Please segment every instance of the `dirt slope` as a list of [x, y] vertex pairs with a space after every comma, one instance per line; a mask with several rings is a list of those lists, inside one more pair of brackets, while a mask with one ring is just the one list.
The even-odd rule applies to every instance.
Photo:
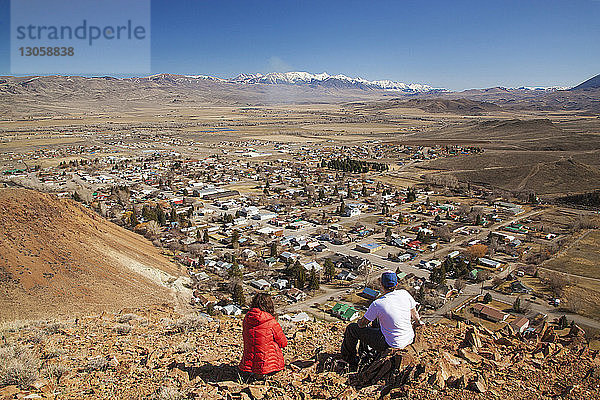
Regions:
[[24, 189], [2, 189], [0, 196], [0, 320], [39, 318], [119, 309], [123, 307], [170, 302], [174, 301], [174, 292], [164, 284], [179, 275], [177, 268], [144, 238], [108, 222], [71, 200], [59, 199], [55, 196]]

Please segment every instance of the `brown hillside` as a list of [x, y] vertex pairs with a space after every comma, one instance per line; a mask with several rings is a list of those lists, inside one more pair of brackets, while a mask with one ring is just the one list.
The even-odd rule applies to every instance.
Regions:
[[108, 222], [71, 200], [59, 199], [55, 196], [24, 189], [2, 189], [0, 195], [0, 277], [2, 282], [0, 292], [0, 320], [25, 319], [113, 310], [128, 306], [139, 306], [173, 301], [173, 291], [161, 285], [173, 275], [178, 275], [177, 268], [144, 238]]

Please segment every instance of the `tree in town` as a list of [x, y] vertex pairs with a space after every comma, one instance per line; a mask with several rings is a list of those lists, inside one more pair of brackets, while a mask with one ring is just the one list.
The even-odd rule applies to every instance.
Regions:
[[231, 242], [232, 246], [234, 249], [239, 247], [239, 242], [240, 236], [239, 232], [235, 229], [232, 231], [231, 238]]
[[467, 257], [471, 260], [474, 261], [485, 256], [487, 252], [488, 248], [486, 245], [482, 244], [475, 244], [466, 249], [466, 253]]
[[330, 258], [326, 258], [324, 262], [324, 275], [327, 280], [327, 281], [331, 281], [335, 275], [335, 266], [333, 262]]
[[242, 286], [241, 283], [237, 283], [233, 286], [232, 297], [233, 302], [240, 306], [244, 306], [246, 305], [246, 301], [244, 291]]
[[431, 271], [429, 279], [430, 281], [439, 285], [444, 285], [446, 281], [446, 270], [444, 264], [443, 264], [438, 267], [435, 268]]
[[166, 220], [167, 222], [166, 216], [160, 205], [157, 204], [155, 209], [156, 219], [157, 217], [157, 222], [162, 226], [166, 225]]
[[206, 228], [203, 233], [203, 243], [209, 243], [209, 236], [208, 231]]
[[135, 208], [134, 207], [130, 216], [130, 226], [131, 228], [135, 228], [139, 223], [137, 215]]
[[490, 279], [492, 274], [491, 273], [490, 271], [483, 269], [477, 273], [477, 282], [485, 282], [485, 281]]
[[483, 296], [483, 301], [485, 304], [489, 304], [492, 300], [492, 296], [488, 291], [484, 297]]
[[466, 287], [466, 283], [464, 279], [456, 279], [454, 286], [459, 292], [463, 290]]
[[445, 226], [440, 227], [435, 230], [435, 235], [441, 240], [445, 242], [449, 242], [452, 238], [452, 234], [448, 226], [444, 225]]
[[566, 277], [556, 273], [546, 275], [545, 281], [554, 297], [562, 297], [564, 290], [569, 283], [568, 279]]
[[144, 205], [142, 209], [142, 218], [146, 221], [150, 221], [152, 220], [157, 221], [157, 216], [156, 211], [151, 208], [147, 205]]
[[308, 286], [310, 290], [318, 290], [320, 285], [319, 278], [314, 267], [313, 267], [310, 272], [308, 282]]
[[387, 227], [385, 234], [385, 238], [388, 243], [392, 238], [392, 231], [391, 227]]
[[229, 278], [241, 278], [242, 276], [242, 272], [240, 267], [237, 263], [233, 263], [233, 265], [229, 268], [228, 272]]
[[270, 256], [273, 257], [278, 257], [278, 243], [275, 241], [273, 241], [270, 246]]
[[295, 284], [296, 288], [303, 289], [306, 284], [306, 271], [304, 267], [302, 265], [299, 260], [297, 260], [293, 267], [293, 277]]

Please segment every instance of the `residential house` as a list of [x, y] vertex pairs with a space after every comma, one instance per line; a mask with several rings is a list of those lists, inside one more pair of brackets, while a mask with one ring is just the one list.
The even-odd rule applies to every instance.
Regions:
[[265, 280], [263, 279], [259, 279], [257, 280], [253, 280], [249, 282], [249, 285], [259, 290], [268, 290], [271, 286], [271, 284]]
[[289, 284], [288, 280], [284, 279], [277, 279], [277, 281], [276, 282], [272, 284], [272, 287], [279, 290], [285, 289], [288, 285]]
[[514, 332], [522, 333], [528, 328], [530, 323], [529, 319], [523, 316], [519, 316], [521, 317], [518, 317], [509, 324], [511, 328], [512, 328]]
[[510, 315], [502, 311], [490, 306], [484, 305], [486, 304], [477, 303], [472, 306], [472, 310], [474, 315], [480, 318], [484, 318], [490, 321], [495, 322], [505, 321], [508, 317]]
[[368, 300], [374, 300], [379, 297], [380, 293], [378, 290], [375, 290], [368, 287], [367, 287], [357, 295]]
[[305, 263], [303, 263], [303, 267], [309, 272], [313, 269], [317, 272], [321, 271], [323, 268], [319, 263], [313, 260]]
[[525, 285], [521, 282], [521, 281], [517, 280], [510, 284], [510, 288], [512, 293], [532, 294], [533, 290], [532, 289]]
[[494, 269], [494, 270], [498, 268], [502, 265], [502, 263], [498, 261], [486, 258], [479, 258], [478, 263], [482, 266], [486, 268]]
[[352, 321], [361, 317], [357, 310], [353, 307], [346, 304], [341, 303], [337, 303], [331, 310], [331, 314], [343, 320], [348, 321]]
[[301, 301], [306, 299], [307, 295], [302, 291], [297, 288], [291, 288], [287, 290], [286, 295], [291, 299], [296, 302]]
[[351, 281], [356, 279], [359, 277], [358, 276], [350, 271], [346, 270], [343, 270], [335, 276], [335, 279]]
[[364, 243], [362, 244], [357, 244], [356, 246], [356, 250], [359, 251], [366, 253], [373, 253], [382, 249], [383, 249], [383, 245], [376, 243]]
[[199, 293], [196, 289], [193, 294], [192, 302], [201, 306], [206, 307], [210, 304], [214, 304], [213, 305], [217, 304], [218, 300], [214, 295], [205, 293]]

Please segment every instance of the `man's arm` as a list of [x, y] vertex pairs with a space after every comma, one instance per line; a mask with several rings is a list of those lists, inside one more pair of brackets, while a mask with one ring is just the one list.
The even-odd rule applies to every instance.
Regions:
[[420, 325], [424, 325], [424, 324], [421, 320], [418, 312], [416, 308], [416, 307], [411, 309], [411, 314], [412, 318], [416, 323]]
[[363, 316], [363, 317], [358, 320], [357, 323], [360, 328], [364, 328], [368, 326], [371, 322], [378, 318], [378, 314], [377, 303], [373, 302], [369, 307]]

